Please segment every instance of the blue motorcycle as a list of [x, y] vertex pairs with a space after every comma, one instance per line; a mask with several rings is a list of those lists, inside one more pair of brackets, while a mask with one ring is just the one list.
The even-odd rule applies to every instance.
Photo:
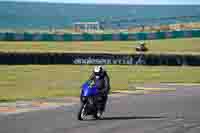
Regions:
[[78, 120], [82, 120], [86, 119], [86, 116], [91, 115], [96, 119], [100, 119], [101, 117], [103, 112], [99, 111], [101, 110], [99, 109], [101, 105], [99, 101], [101, 101], [101, 97], [98, 96], [98, 90], [96, 86], [93, 81], [87, 81], [80, 87], [82, 88], [81, 91], [80, 97], [81, 103], [81, 105], [80, 109], [78, 113]]

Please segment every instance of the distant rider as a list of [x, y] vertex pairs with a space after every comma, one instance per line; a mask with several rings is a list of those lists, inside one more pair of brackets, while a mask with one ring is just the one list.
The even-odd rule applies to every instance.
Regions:
[[144, 43], [143, 41], [138, 44], [140, 45], [136, 47], [136, 51], [140, 52], [144, 52], [148, 51], [148, 47], [147, 49], [145, 42]]

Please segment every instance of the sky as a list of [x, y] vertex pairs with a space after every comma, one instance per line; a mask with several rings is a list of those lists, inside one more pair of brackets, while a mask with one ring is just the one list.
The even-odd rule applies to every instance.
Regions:
[[83, 3], [87, 4], [88, 3], [105, 4], [183, 4], [181, 5], [186, 4], [200, 4], [200, 0], [0, 0], [1, 1], [23, 1], [30, 2], [34, 1], [45, 2], [67, 3]]

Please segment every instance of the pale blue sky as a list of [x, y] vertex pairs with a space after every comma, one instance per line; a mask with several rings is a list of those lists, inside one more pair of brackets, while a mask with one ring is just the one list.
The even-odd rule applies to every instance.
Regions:
[[200, 4], [200, 0], [0, 0], [1, 1], [25, 1], [29, 2], [33, 1], [48, 2], [66, 3], [96, 3], [105, 4], [103, 3], [108, 4], [106, 3], [113, 4]]

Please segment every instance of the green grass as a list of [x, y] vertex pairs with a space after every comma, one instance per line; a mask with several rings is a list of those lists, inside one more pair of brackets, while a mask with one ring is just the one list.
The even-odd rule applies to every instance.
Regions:
[[[45, 66], [37, 65], [18, 65], [14, 66], [0, 65], [0, 101], [10, 101], [22, 99], [42, 98], [49, 97], [72, 96], [79, 96], [80, 86], [88, 77], [92, 69], [92, 66], [54, 65], [43, 65]], [[200, 71], [200, 67], [170, 67], [162, 66], [158, 67], [142, 66], [116, 66], [109, 65], [107, 68], [111, 77], [111, 82], [112, 90], [124, 89], [128, 89], [129, 83], [162, 83], [166, 82], [181, 83], [200, 83], [200, 79], [199, 77]], [[107, 41], [105, 42], [0, 42], [0, 51], [9, 52], [13, 51], [24, 52], [80, 52], [102, 52], [131, 53], [135, 52], [134, 48], [138, 42], [134, 41]], [[157, 53], [178, 52], [182, 54], [187, 53], [199, 53], [200, 49], [200, 38], [192, 38], [188, 39], [175, 39], [161, 40], [147, 41], [148, 47], [150, 50], [150, 52]]]
[[[15, 42], [7, 41], [3, 41], [1, 42], [0, 43], [0, 51], [9, 52], [13, 51], [22, 52], [74, 52], [97, 52], [126, 53], [132, 53], [136, 52], [135, 49], [136, 44], [139, 42], [135, 41], [109, 41], [101, 42], [82, 42], [84, 41], [78, 42], [21, 42], [23, 41]], [[174, 52], [182, 54], [187, 53], [199, 53], [200, 49], [200, 38], [189, 38], [185, 39], [176, 39], [156, 40], [152, 40], [146, 41], [147, 43], [148, 48], [150, 49], [149, 53], [174, 53]]]
[[[65, 65], [18, 65], [14, 66], [0, 65], [0, 101], [10, 101], [22, 99], [42, 98], [51, 97], [74, 96], [79, 96], [80, 86], [89, 76], [93, 66]], [[199, 77], [200, 71], [200, 67], [171, 67], [161, 66], [157, 67], [143, 66], [114, 66], [110, 65], [106, 67], [111, 78], [111, 83], [112, 91], [120, 89], [123, 90], [128, 90], [128, 83], [164, 83], [168, 82], [172, 83], [200, 83], [200, 79]]]

